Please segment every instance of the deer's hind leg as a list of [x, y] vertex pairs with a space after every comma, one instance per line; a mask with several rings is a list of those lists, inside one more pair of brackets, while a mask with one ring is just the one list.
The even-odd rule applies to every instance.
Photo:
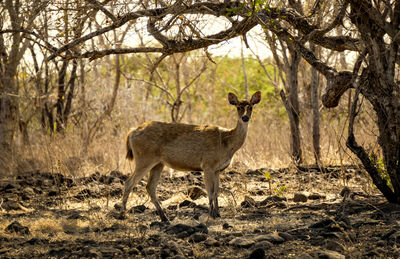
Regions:
[[164, 165], [160, 163], [156, 165], [150, 170], [150, 173], [146, 187], [146, 189], [151, 199], [151, 200], [155, 206], [158, 213], [160, 217], [163, 222], [167, 222], [169, 221], [164, 212], [156, 196], [156, 190]]
[[137, 157], [135, 157], [136, 166], [134, 171], [129, 177], [126, 181], [125, 184], [124, 192], [122, 200], [122, 206], [123, 210], [126, 210], [126, 205], [129, 195], [133, 188], [154, 165], [154, 162], [150, 161], [143, 161], [141, 160]]

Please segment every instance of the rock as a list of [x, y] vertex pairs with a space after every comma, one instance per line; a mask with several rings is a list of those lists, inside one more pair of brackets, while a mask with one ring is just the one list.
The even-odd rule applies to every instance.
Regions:
[[256, 207], [257, 204], [255, 200], [249, 196], [245, 196], [244, 200], [241, 204], [242, 209], [243, 208], [247, 208]]
[[262, 240], [264, 241], [257, 242], [254, 247], [255, 249], [260, 248], [264, 250], [269, 250], [273, 245], [272, 243], [266, 240]]
[[249, 257], [251, 259], [264, 259], [265, 257], [265, 250], [261, 248], [256, 248], [258, 249], [253, 250]]
[[155, 222], [151, 222], [150, 225], [150, 229], [155, 230], [164, 228], [164, 227], [169, 225], [170, 224], [166, 222], [162, 222], [156, 221]]
[[118, 187], [114, 188], [110, 191], [110, 196], [113, 197], [122, 195], [123, 191], [122, 192], [122, 188]]
[[307, 199], [314, 200], [325, 199], [326, 197], [327, 196], [316, 193], [313, 193], [307, 197], [309, 198]]
[[206, 194], [204, 190], [197, 186], [191, 186], [193, 187], [189, 187], [187, 192], [189, 197], [193, 200], [199, 199], [201, 197], [206, 196]]
[[293, 199], [294, 202], [307, 202], [308, 199], [306, 195], [302, 193], [295, 193]]
[[85, 189], [81, 191], [76, 195], [74, 196], [75, 198], [82, 201], [90, 197], [94, 197], [95, 196], [90, 189]]
[[175, 205], [169, 205], [167, 208], [167, 210], [173, 210], [171, 211], [177, 210], [178, 206], [179, 205], [173, 204]]
[[100, 249], [101, 257], [95, 257], [98, 258], [115, 258], [120, 257], [122, 251], [116, 248], [110, 247], [98, 247], [100, 248], [95, 248], [95, 251]]
[[208, 234], [208, 229], [206, 225], [202, 223], [199, 224], [195, 226], [195, 230], [196, 232]]
[[174, 256], [174, 252], [170, 249], [167, 247], [163, 247], [160, 251], [160, 258], [169, 258], [173, 256]]
[[225, 224], [224, 222], [222, 226], [223, 228], [223, 229], [227, 230], [225, 229], [231, 229], [234, 227], [232, 226], [225, 222]]
[[79, 211], [73, 211], [72, 210], [71, 215], [68, 216], [67, 219], [72, 220], [83, 218], [83, 215], [82, 217]]
[[126, 215], [125, 211], [119, 211], [113, 210], [115, 211], [110, 211], [108, 215], [118, 220], [123, 220], [127, 219], [127, 213]]
[[146, 247], [148, 248], [144, 248], [142, 252], [143, 254], [147, 256], [155, 254], [155, 248], [153, 247]]
[[206, 240], [207, 239], [207, 235], [202, 233], [195, 233], [189, 237], [189, 241], [191, 242], [198, 243]]
[[[28, 200], [35, 195], [35, 193], [32, 187], [26, 187], [25, 189], [24, 187], [23, 194], [24, 196], [23, 197], [24, 200]], [[24, 197], [25, 197], [27, 198], [24, 199]]]
[[340, 253], [344, 251], [344, 246], [341, 244], [333, 240], [329, 240], [329, 239], [325, 241], [325, 245], [324, 247], [329, 250], [338, 252]]
[[1, 207], [6, 210], [8, 211], [15, 210], [21, 210], [20, 204], [17, 201], [9, 200], [5, 202], [4, 202]]
[[341, 231], [345, 230], [350, 229], [349, 220], [346, 218], [339, 219], [335, 220], [329, 219], [331, 218], [325, 218], [327, 219], [320, 220], [320, 221], [309, 226], [309, 228], [323, 228], [327, 231], [333, 232], [336, 231]]
[[179, 223], [179, 224], [174, 225], [168, 228], [166, 231], [167, 234], [175, 234], [175, 235], [183, 232], [187, 232], [191, 234], [195, 233], [195, 231], [193, 227], [188, 225], [182, 224]]
[[318, 250], [314, 252], [313, 251], [314, 258], [332, 259], [345, 259], [345, 256], [342, 254], [338, 252], [329, 250]]
[[103, 256], [103, 254], [95, 248], [86, 246], [86, 247], [83, 248], [81, 254], [79, 254], [83, 257], [90, 258], [102, 258]]
[[207, 246], [217, 247], [221, 246], [221, 242], [211, 237], [209, 237], [205, 240], [204, 244]]
[[70, 257], [68, 255], [70, 252], [65, 248], [62, 248], [58, 249], [51, 249], [49, 252], [49, 257], [56, 258], [66, 258]]
[[140, 251], [136, 248], [131, 248], [128, 252], [128, 254], [133, 256], [134, 255], [139, 255], [140, 253]]
[[294, 240], [294, 237], [291, 235], [287, 233], [283, 232], [279, 232], [278, 235], [283, 238], [284, 238], [285, 241], [289, 241]]
[[129, 213], [142, 213], [148, 208], [144, 205], [138, 205], [136, 206], [135, 206], [128, 210]]
[[114, 205], [114, 209], [117, 211], [123, 211], [124, 210], [122, 204], [118, 203], [115, 203]]
[[112, 226], [104, 228], [103, 231], [115, 231], [119, 229], [122, 229], [123, 227], [122, 225], [118, 223], [114, 223]]
[[18, 184], [14, 183], [15, 184], [8, 183], [7, 185], [3, 187], [2, 191], [6, 193], [10, 193], [13, 192], [13, 189], [17, 189], [19, 186]]
[[298, 258], [299, 259], [314, 259], [314, 257], [307, 253], [303, 253], [299, 255]]
[[229, 245], [238, 247], [243, 248], [248, 248], [255, 244], [255, 241], [251, 239], [243, 237], [237, 237], [229, 241]]
[[259, 201], [259, 206], [264, 206], [270, 203], [275, 202], [281, 202], [286, 201], [288, 200], [284, 197], [282, 197], [275, 195], [273, 196], [267, 197], [267, 198], [260, 202]]
[[277, 232], [274, 232], [269, 234], [263, 235], [259, 235], [254, 238], [255, 241], [258, 242], [263, 241], [265, 240], [270, 242], [271, 243], [276, 244], [280, 244], [286, 241], [285, 240], [285, 239], [278, 234]]
[[50, 197], [58, 196], [56, 195], [58, 194], [57, 190], [53, 190], [49, 191], [47, 195]]
[[196, 207], [196, 203], [193, 202], [188, 200], [185, 200], [179, 204], [179, 208], [186, 207], [192, 208]]
[[30, 233], [29, 228], [25, 226], [23, 226], [17, 221], [15, 221], [13, 222], [5, 228], [5, 231], [11, 233], [16, 233], [25, 235], [29, 235]]
[[113, 176], [101, 175], [99, 179], [97, 180], [101, 183], [108, 185], [112, 183], [114, 181], [115, 177]]
[[32, 245], [37, 245], [41, 243], [40, 240], [40, 239], [34, 237], [32, 238], [25, 243]]
[[386, 242], [384, 240], [380, 240], [376, 242], [376, 244], [378, 247], [382, 247], [386, 246]]
[[170, 226], [166, 231], [167, 234], [172, 234], [176, 235], [179, 238], [185, 238], [195, 233], [202, 233], [207, 234], [208, 232], [207, 226], [203, 224], [200, 224], [196, 226], [191, 226], [183, 224], [175, 224], [177, 225]]

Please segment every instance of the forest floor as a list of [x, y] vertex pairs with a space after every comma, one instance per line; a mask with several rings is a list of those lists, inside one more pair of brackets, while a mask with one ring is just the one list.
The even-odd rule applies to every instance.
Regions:
[[207, 216], [207, 199], [204, 194], [201, 172], [183, 173], [165, 171], [158, 187], [158, 196], [171, 222], [167, 224], [161, 222], [145, 191], [146, 179], [142, 180], [131, 196], [128, 205], [129, 210], [124, 216], [113, 208], [120, 201], [124, 182], [127, 176], [117, 171], [102, 174], [98, 173], [85, 177], [71, 177], [60, 174], [36, 171], [0, 179], [0, 258], [76, 258], [80, 257], [183, 258], [400, 258], [400, 206], [389, 204], [372, 185], [366, 173], [355, 166], [338, 167], [330, 166], [322, 170], [312, 167], [300, 168], [245, 170], [230, 170], [221, 175], [220, 211], [222, 218], [212, 219]]

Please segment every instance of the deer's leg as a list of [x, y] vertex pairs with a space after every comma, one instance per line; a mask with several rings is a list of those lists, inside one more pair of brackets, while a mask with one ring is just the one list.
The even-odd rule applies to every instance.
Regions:
[[134, 160], [138, 162], [136, 162], [135, 170], [134, 171], [129, 177], [126, 181], [125, 184], [124, 192], [122, 200], [122, 206], [123, 210], [126, 210], [126, 205], [129, 195], [133, 188], [143, 177], [146, 173], [150, 169], [152, 165], [148, 163], [141, 163], [137, 161], [139, 160]]
[[160, 178], [164, 165], [161, 163], [159, 163], [150, 170], [150, 174], [147, 185], [146, 184], [146, 189], [151, 199], [151, 200], [155, 206], [158, 213], [160, 217], [163, 222], [167, 222], [169, 221], [164, 212], [156, 196], [156, 188]]
[[215, 173], [214, 190], [214, 205], [216, 212], [216, 216], [219, 217], [220, 217], [220, 215], [218, 203], [219, 187], [220, 181], [219, 176], [219, 172], [217, 172]]
[[216, 187], [218, 184], [217, 176], [214, 170], [205, 170], [204, 173], [204, 181], [209, 200], [209, 213], [211, 217], [215, 218], [219, 216], [218, 202], [216, 202], [218, 190]]

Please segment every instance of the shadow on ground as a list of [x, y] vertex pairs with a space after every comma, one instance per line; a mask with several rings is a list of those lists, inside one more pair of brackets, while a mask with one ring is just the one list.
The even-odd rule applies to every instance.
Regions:
[[158, 193], [172, 224], [161, 223], [146, 195], [143, 181], [136, 189], [136, 194], [130, 209], [124, 216], [114, 210], [114, 204], [120, 200], [126, 175], [114, 170], [104, 175], [96, 173], [88, 177], [73, 178], [58, 174], [35, 171], [16, 176], [0, 179], [0, 258], [13, 258], [52, 257], [56, 258], [89, 257], [220, 258], [372, 258], [400, 258], [400, 206], [387, 203], [374, 189], [365, 173], [355, 167], [344, 167], [328, 167], [323, 170], [311, 167], [273, 170], [262, 169], [244, 172], [229, 171], [221, 178], [222, 192], [220, 196], [222, 218], [213, 220], [208, 217], [202, 175], [196, 172], [173, 176], [167, 175], [159, 185]]

